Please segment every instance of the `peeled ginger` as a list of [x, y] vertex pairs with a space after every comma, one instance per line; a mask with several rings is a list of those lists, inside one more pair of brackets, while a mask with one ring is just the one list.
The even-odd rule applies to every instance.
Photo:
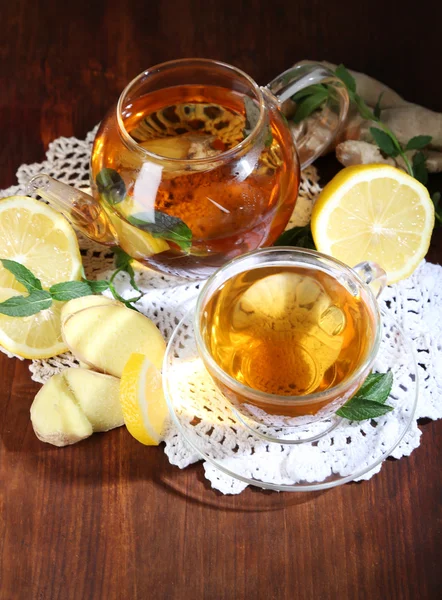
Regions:
[[42, 441], [60, 447], [75, 443], [89, 437], [92, 433], [107, 431], [124, 424], [119, 397], [119, 379], [82, 368], [69, 368], [49, 379], [38, 392], [31, 406], [31, 420], [35, 434]]

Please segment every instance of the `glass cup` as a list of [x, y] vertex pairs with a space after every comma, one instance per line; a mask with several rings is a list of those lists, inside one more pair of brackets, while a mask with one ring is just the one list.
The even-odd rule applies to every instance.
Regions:
[[[102, 120], [93, 145], [91, 163], [92, 196], [42, 174], [32, 178], [29, 188], [59, 209], [72, 224], [93, 240], [109, 246], [119, 245], [132, 257], [159, 271], [194, 278], [205, 278], [230, 259], [260, 247], [270, 246], [282, 232], [290, 219], [298, 194], [300, 170], [308, 165], [326, 149], [339, 130], [346, 117], [349, 101], [345, 86], [331, 71], [319, 63], [301, 63], [284, 72], [266, 86], [260, 87], [249, 75], [230, 65], [208, 59], [182, 59], [161, 64], [146, 70], [127, 85], [117, 102]], [[331, 87], [333, 91], [324, 106], [295, 129], [287, 122], [295, 105], [290, 98], [305, 87], [320, 83]]]
[[[215, 383], [232, 404], [232, 408], [245, 424], [253, 428], [261, 426], [284, 428], [291, 428], [333, 418], [335, 413], [360, 387], [369, 373], [377, 354], [381, 339], [381, 316], [376, 298], [386, 284], [386, 273], [375, 263], [365, 262], [351, 268], [337, 260], [314, 251], [289, 247], [279, 247], [254, 251], [231, 261], [211, 276], [202, 289], [197, 301], [194, 320], [195, 339], [199, 355]], [[309, 281], [316, 276], [327, 279], [335, 289], [344, 292], [347, 306], [351, 306], [353, 323], [365, 316], [356, 362], [347, 368], [348, 360], [341, 365], [340, 376], [336, 384], [331, 380], [331, 384], [314, 393], [291, 395], [280, 395], [267, 392], [245, 384], [234, 377], [223, 368], [211, 349], [211, 335], [219, 324], [214, 322], [210, 314], [210, 300], [222, 290], [241, 274], [250, 281], [256, 281], [260, 270], [267, 267], [266, 273], [272, 272], [268, 268], [276, 268], [281, 272], [297, 269], [302, 273], [309, 273]], [[329, 307], [335, 312], [340, 310], [321, 296], [321, 301], [330, 315]], [[316, 350], [309, 352], [318, 360], [320, 349], [314, 339]], [[336, 362], [340, 354], [345, 342], [334, 356]], [[227, 353], [236, 351], [233, 346], [225, 349]], [[331, 361], [323, 370], [334, 367]], [[293, 338], [288, 337], [284, 343], [288, 345]], [[255, 369], [265, 368], [262, 362]], [[353, 353], [350, 345], [346, 353]], [[286, 345], [287, 353], [293, 348]], [[312, 304], [312, 311], [316, 310]]]

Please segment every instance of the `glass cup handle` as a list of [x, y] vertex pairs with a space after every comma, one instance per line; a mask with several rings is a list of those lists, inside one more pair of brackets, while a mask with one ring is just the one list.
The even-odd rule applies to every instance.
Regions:
[[276, 97], [279, 107], [288, 100], [296, 93], [303, 89], [315, 84], [325, 84], [333, 87], [335, 97], [338, 101], [338, 113], [333, 112], [329, 107], [317, 114], [319, 118], [302, 120], [298, 127], [294, 129], [295, 142], [302, 169], [306, 167], [322, 154], [331, 143], [338, 133], [346, 118], [349, 106], [349, 99], [347, 91], [341, 80], [334, 75], [333, 71], [321, 64], [306, 61], [298, 64], [279, 75], [267, 85], [266, 89]]
[[387, 284], [387, 276], [385, 271], [376, 263], [370, 261], [366, 261], [356, 265], [353, 269], [364, 283], [368, 285], [377, 299]]

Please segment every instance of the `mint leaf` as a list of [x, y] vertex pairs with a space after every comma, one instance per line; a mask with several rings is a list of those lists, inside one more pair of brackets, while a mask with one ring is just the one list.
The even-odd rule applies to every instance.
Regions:
[[0, 313], [10, 316], [17, 317], [26, 317], [37, 313], [50, 307], [52, 303], [51, 295], [47, 291], [34, 289], [28, 296], [14, 296], [1, 303], [0, 304]]
[[109, 288], [109, 282], [105, 280], [91, 280], [83, 279], [84, 282], [87, 283], [91, 290], [93, 294], [101, 294], [101, 293]]
[[342, 63], [335, 69], [335, 75], [344, 83], [348, 90], [354, 93], [356, 92], [356, 82], [354, 78]]
[[304, 98], [313, 95], [318, 92], [324, 91], [328, 93], [328, 89], [326, 85], [322, 84], [313, 84], [300, 90], [291, 97], [291, 101], [298, 102]]
[[23, 285], [30, 293], [35, 290], [42, 290], [42, 286], [41, 282], [38, 278], [34, 276], [32, 272], [23, 265], [15, 261], [8, 259], [0, 259], [3, 266], [14, 275], [15, 279]]
[[376, 143], [384, 154], [392, 157], [397, 156], [398, 152], [390, 136], [382, 130], [377, 128], [371, 127], [369, 130], [374, 139]]
[[274, 243], [274, 246], [293, 246], [305, 248], [316, 249], [312, 236], [311, 231], [309, 223], [308, 225], [301, 227], [295, 227], [282, 233], [277, 239]]
[[124, 271], [129, 274], [130, 280], [130, 284], [136, 291], [141, 292], [135, 280], [135, 273], [132, 264], [133, 258], [129, 255], [122, 249], [119, 247], [114, 247], [113, 250], [116, 258], [115, 261], [115, 265], [118, 271]]
[[428, 181], [428, 171], [426, 165], [426, 159], [425, 155], [421, 152], [417, 152], [413, 157], [412, 162], [413, 176], [420, 182], [424, 185], [426, 185]]
[[109, 204], [112, 205], [118, 204], [124, 200], [126, 196], [126, 187], [124, 181], [116, 170], [109, 168], [103, 168], [98, 174], [96, 178], [96, 183], [98, 191], [102, 199]]
[[340, 408], [336, 412], [337, 415], [355, 421], [364, 420], [377, 417], [393, 410], [393, 407], [385, 404], [390, 394], [393, 383], [393, 373], [390, 371], [386, 373], [370, 373], [357, 393]]
[[373, 111], [373, 113], [376, 119], [380, 119], [381, 113], [381, 108], [380, 104], [381, 104], [382, 97], [384, 94], [384, 92], [381, 92], [379, 96]]
[[93, 294], [92, 290], [88, 283], [84, 281], [69, 281], [52, 285], [49, 289], [49, 292], [53, 300], [60, 301], [68, 301], [72, 299], [90, 295]]
[[133, 260], [131, 256], [128, 254], [121, 248], [117, 246], [118, 247], [113, 247], [112, 250], [115, 256], [115, 264], [116, 268], [123, 268], [125, 269], [131, 262]]
[[376, 119], [371, 109], [367, 106], [365, 102], [359, 95], [355, 94], [353, 100], [361, 116], [365, 119], [371, 121]]
[[434, 205], [435, 211], [435, 216], [439, 223], [442, 223], [442, 210], [439, 206], [439, 205], [441, 198], [441, 193], [437, 191], [436, 193], [435, 191], [431, 197]]
[[391, 371], [386, 372], [388, 373], [370, 373], [354, 397], [348, 402], [350, 403], [359, 397], [363, 397], [364, 399], [383, 404], [385, 403], [391, 391], [393, 383], [393, 375]]
[[419, 150], [423, 148], [428, 145], [431, 141], [432, 140], [432, 136], [426, 135], [419, 135], [410, 139], [407, 144], [405, 148], [405, 151], [414, 150]]
[[273, 136], [272, 131], [270, 126], [269, 125], [268, 129], [264, 142], [265, 147], [267, 148], [271, 146], [273, 142]]
[[243, 101], [245, 112], [246, 119], [245, 126], [243, 131], [244, 137], [247, 137], [253, 130], [258, 122], [260, 114], [260, 109], [258, 105], [248, 96], [244, 96]]
[[141, 229], [148, 232], [155, 237], [162, 238], [175, 243], [184, 251], [187, 252], [190, 250], [192, 243], [192, 233], [190, 228], [180, 219], [157, 210], [155, 210], [155, 222], [150, 222], [146, 220], [140, 215], [129, 216], [128, 221], [132, 224]]
[[328, 97], [328, 92], [326, 88], [322, 90], [317, 92], [298, 101], [295, 112], [293, 116], [293, 120], [295, 123], [299, 123], [303, 120], [309, 116], [318, 109], [327, 101]]
[[338, 410], [336, 412], [337, 415], [353, 421], [360, 421], [375, 418], [383, 415], [393, 410], [393, 407], [364, 399], [362, 399], [355, 405], [350, 405], [346, 404]]

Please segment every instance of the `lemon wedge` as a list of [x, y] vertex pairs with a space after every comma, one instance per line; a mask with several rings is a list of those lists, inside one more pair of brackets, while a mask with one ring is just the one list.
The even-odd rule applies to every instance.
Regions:
[[163, 392], [161, 373], [145, 355], [133, 352], [123, 370], [120, 386], [120, 399], [125, 425], [133, 437], [145, 445], [157, 445], [161, 442], [168, 411]]
[[[82, 263], [76, 235], [72, 227], [62, 215], [44, 203], [25, 196], [13, 196], [0, 200], [0, 238], [2, 242], [0, 252], [0, 258], [13, 260], [22, 264], [32, 271], [35, 276], [41, 280], [43, 287], [47, 289], [52, 285], [63, 281], [80, 280], [82, 272]], [[16, 289], [21, 292], [25, 291], [24, 287], [16, 281], [15, 277], [0, 264], [0, 287]]]
[[[40, 358], [48, 358], [67, 351], [67, 347], [61, 337], [61, 310], [64, 303], [54, 301], [49, 308], [31, 316], [23, 317], [11, 317], [0, 313], [0, 345], [10, 352], [23, 358], [33, 359]], [[19, 291], [12, 289], [0, 288], [0, 303], [14, 296], [23, 295]]]
[[344, 168], [324, 187], [313, 209], [311, 224], [312, 234], [318, 251], [332, 256], [351, 266], [367, 260], [376, 262], [386, 271], [389, 284], [408, 277], [416, 268], [427, 253], [434, 224], [434, 207], [427, 189], [413, 177], [394, 167], [382, 165], [363, 165]]

